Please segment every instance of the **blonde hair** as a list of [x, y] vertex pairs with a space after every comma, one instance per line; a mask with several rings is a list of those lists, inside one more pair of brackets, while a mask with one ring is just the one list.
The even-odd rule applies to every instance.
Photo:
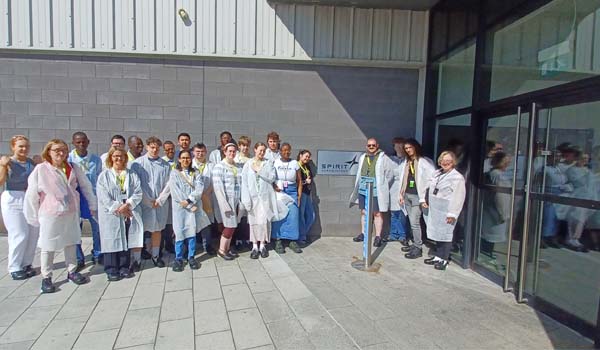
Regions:
[[448, 155], [452, 158], [453, 162], [453, 167], [455, 167], [457, 163], [457, 159], [455, 153], [451, 151], [443, 151], [439, 156], [437, 160], [437, 163], [440, 167], [443, 157], [444, 157]]
[[240, 136], [237, 143], [239, 147], [239, 145], [244, 145], [249, 147], [251, 143], [251, 139], [249, 137], [245, 136]]
[[11, 138], [10, 143], [11, 149], [15, 150], [14, 149], [15, 147], [17, 142], [23, 140], [27, 142], [28, 143], [30, 142], [28, 138], [26, 136], [22, 135], [16, 135]]
[[128, 159], [127, 153], [124, 148], [118, 147], [111, 147], [108, 152], [107, 155], [105, 162], [106, 165], [109, 169], [113, 167], [112, 155], [116, 152], [118, 151], [124, 153], [125, 165], [127, 165]]
[[61, 145], [65, 147], [67, 153], [69, 152], [69, 148], [66, 142], [60, 139], [51, 139], [44, 147], [42, 151], [41, 156], [44, 160], [50, 163], [52, 163], [52, 159], [49, 153], [52, 146], [57, 145]]

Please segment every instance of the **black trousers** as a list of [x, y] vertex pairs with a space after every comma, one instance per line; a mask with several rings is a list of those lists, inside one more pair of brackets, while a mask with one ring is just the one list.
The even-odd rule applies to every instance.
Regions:
[[441, 259], [448, 260], [449, 260], [450, 255], [452, 246], [452, 242], [444, 242], [436, 241], [436, 245], [435, 256], [436, 256]]
[[247, 217], [243, 217], [237, 227], [234, 233], [233, 239], [234, 241], [239, 240], [245, 242], [250, 239], [249, 238], [249, 226]]
[[[128, 272], [130, 265], [130, 253], [128, 249], [123, 251], [117, 252], [103, 253], [103, 257], [104, 269], [107, 274], [117, 274], [121, 272]], [[127, 220], [126, 225], [126, 239], [128, 242], [129, 223]]]

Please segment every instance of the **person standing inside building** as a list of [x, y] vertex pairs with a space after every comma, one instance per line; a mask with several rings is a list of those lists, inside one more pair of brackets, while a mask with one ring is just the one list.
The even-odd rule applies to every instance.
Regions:
[[[166, 205], [168, 206], [168, 213], [169, 213], [166, 226], [161, 233], [162, 238], [161, 247], [164, 247], [165, 250], [171, 253], [175, 253], [174, 244], [173, 238], [174, 234], [172, 222], [172, 218], [171, 201], [167, 201]], [[175, 157], [175, 146], [172, 141], [166, 140], [163, 145], [163, 149], [165, 154], [162, 158], [164, 160], [168, 163], [171, 169], [175, 169], [177, 164], [177, 160]]]
[[25, 195], [24, 208], [24, 216], [29, 224], [40, 228], [38, 245], [41, 249], [41, 257], [42, 293], [53, 293], [56, 289], [52, 282], [52, 273], [55, 252], [64, 249], [64, 255], [68, 273], [67, 278], [75, 284], [83, 284], [87, 282], [87, 278], [81, 275], [77, 270], [76, 246], [81, 240], [81, 233], [79, 213], [79, 194], [76, 189], [80, 185], [81, 191], [86, 198], [93, 216], [97, 207], [97, 201], [90, 182], [78, 166], [71, 164], [67, 161], [69, 150], [67, 145], [63, 140], [53, 139], [47, 143], [42, 152], [43, 163], [36, 166], [28, 179], [28, 185]]
[[183, 256], [184, 246], [187, 245], [187, 262], [191, 269], [200, 269], [200, 263], [196, 261], [195, 257], [196, 245], [196, 233], [209, 226], [210, 221], [202, 209], [201, 198], [204, 188], [202, 177], [197, 170], [192, 167], [192, 153], [186, 150], [182, 150], [179, 154], [178, 163], [175, 169], [171, 171], [168, 185], [160, 196], [159, 201], [163, 202], [168, 200], [170, 194], [173, 220], [173, 228], [176, 236], [175, 251], [175, 259], [172, 269], [176, 272], [181, 272], [184, 268], [184, 258]]
[[312, 169], [310, 165], [311, 159], [311, 152], [307, 150], [301, 150], [296, 158], [301, 172], [302, 188], [302, 199], [300, 203], [300, 215], [299, 213], [300, 221], [300, 234], [298, 243], [302, 247], [306, 246], [308, 239], [308, 234], [316, 218], [313, 202], [311, 195], [311, 190], [313, 186], [313, 178], [314, 178]]
[[280, 158], [280, 137], [278, 133], [274, 131], [271, 131], [267, 136], [267, 145], [268, 147], [265, 154], [265, 159], [269, 160], [274, 161]]
[[142, 156], [144, 145], [142, 139], [137, 136], [134, 135], [129, 137], [128, 142], [129, 151], [128, 152], [128, 163], [131, 167], [132, 162], [138, 158]]
[[409, 245], [406, 235], [407, 227], [407, 220], [406, 215], [402, 210], [400, 203], [400, 191], [402, 182], [400, 175], [401, 170], [400, 165], [405, 159], [404, 145], [405, 141], [403, 138], [395, 137], [392, 141], [395, 153], [395, 154], [389, 157], [394, 164], [392, 168], [392, 182], [390, 186], [390, 226], [389, 241], [399, 241], [404, 247]]
[[23, 210], [25, 194], [28, 184], [28, 178], [34, 169], [35, 163], [28, 157], [30, 146], [28, 138], [22, 135], [16, 135], [11, 138], [10, 147], [13, 152], [12, 156], [0, 156], [0, 186], [6, 186], [0, 197], [0, 207], [5, 226], [8, 234], [8, 270], [13, 280], [21, 280], [35, 276], [36, 272], [32, 267], [39, 234], [39, 228], [29, 224], [24, 215]]
[[219, 249], [217, 254], [225, 260], [232, 260], [239, 256], [237, 253], [230, 250], [230, 246], [233, 234], [239, 222], [239, 207], [241, 196], [241, 174], [242, 170], [234, 163], [234, 158], [237, 151], [237, 145], [230, 143], [223, 147], [225, 153], [225, 157], [222, 161], [215, 165], [212, 174], [212, 181], [215, 195], [217, 199], [220, 213], [223, 220], [224, 230], [223, 228]]
[[290, 143], [283, 143], [281, 147], [281, 153], [280, 158], [274, 161], [274, 165], [276, 173], [276, 191], [285, 193], [294, 201], [288, 204], [288, 215], [282, 220], [273, 222], [272, 229], [272, 235], [275, 240], [275, 251], [279, 254], [285, 253], [285, 249], [283, 244], [283, 240], [289, 241], [288, 247], [296, 253], [303, 253], [298, 243], [300, 235], [300, 226], [299, 209], [302, 199], [302, 181], [300, 168], [297, 161], [290, 158], [292, 149]]
[[214, 164], [218, 164], [224, 157], [224, 149], [225, 145], [231, 143], [233, 139], [232, 134], [228, 131], [223, 131], [220, 135], [220, 143], [219, 147], [211, 152], [209, 156], [209, 161]]
[[445, 270], [449, 263], [455, 226], [463, 206], [466, 194], [465, 179], [455, 168], [457, 164], [457, 159], [454, 153], [447, 151], [443, 151], [438, 158], [438, 165], [442, 168], [434, 172], [426, 188], [428, 194], [426, 200], [428, 201], [422, 205], [425, 215], [427, 226], [427, 233], [429, 238], [436, 242], [436, 249], [433, 257], [424, 260], [424, 264], [433, 265], [438, 270]]
[[100, 227], [100, 235], [104, 266], [104, 270], [109, 281], [116, 281], [133, 276], [129, 249], [137, 249], [143, 246], [143, 229], [141, 204], [143, 197], [140, 179], [135, 172], [127, 168], [128, 157], [126, 152], [123, 148], [113, 147], [108, 152], [105, 170], [100, 174], [97, 184], [98, 208], [98, 215]]
[[[193, 153], [194, 158], [192, 162], [192, 166], [198, 173], [201, 176], [204, 187], [201, 198], [203, 211], [207, 214], [212, 224], [214, 221], [213, 193], [212, 178], [212, 172], [214, 164], [208, 162], [207, 157], [207, 151], [206, 146], [202, 143], [194, 144]], [[197, 241], [201, 240], [205, 251], [209, 255], [216, 255], [216, 252], [212, 246], [212, 229], [209, 225], [196, 233]]]
[[400, 178], [402, 182], [400, 192], [400, 203], [406, 210], [413, 237], [413, 245], [404, 247], [400, 250], [406, 252], [405, 257], [409, 259], [414, 259], [422, 256], [422, 229], [420, 223], [422, 212], [422, 207], [426, 202], [426, 189], [432, 174], [435, 170], [433, 163], [429, 158], [422, 156], [421, 144], [414, 139], [409, 139], [405, 141], [404, 150], [406, 154], [406, 158], [400, 166]]
[[[154, 265], [161, 268], [166, 265], [160, 255], [161, 235], [161, 231], [165, 228], [168, 217], [168, 206], [160, 206], [158, 199], [160, 194], [168, 183], [169, 175], [171, 170], [167, 162], [160, 158], [159, 154], [162, 143], [159, 138], [152, 136], [146, 140], [146, 147], [147, 153], [135, 160], [130, 168], [137, 173], [141, 181], [143, 194], [142, 209], [142, 215], [144, 231], [150, 232], [151, 238], [150, 249], [147, 247], [152, 256], [151, 258]], [[134, 255], [136, 262], [139, 262], [136, 249]]]
[[242, 173], [242, 186], [241, 201], [248, 213], [248, 222], [250, 226], [250, 240], [253, 246], [250, 256], [252, 259], [256, 259], [260, 256], [265, 259], [269, 254], [266, 245], [270, 242], [271, 230], [271, 222], [277, 211], [277, 200], [273, 185], [276, 176], [273, 163], [264, 159], [264, 155], [266, 150], [266, 145], [259, 141], [254, 147], [255, 156], [244, 165]]
[[[101, 158], [94, 154], [88, 153], [88, 147], [90, 142], [87, 136], [84, 132], [79, 131], [72, 134], [72, 143], [74, 148], [69, 154], [68, 161], [79, 166], [86, 176], [92, 185], [93, 192], [96, 194], [96, 185], [98, 177], [102, 170]], [[92, 260], [93, 264], [102, 263], [101, 246], [98, 223], [95, 218], [91, 215], [87, 201], [85, 196], [80, 196], [80, 207], [81, 227], [84, 219], [89, 221], [91, 227], [93, 243], [92, 252]], [[77, 251], [78, 268], [82, 269], [85, 265], [85, 256], [82, 249], [81, 244], [77, 244]]]
[[373, 241], [374, 247], [380, 247], [382, 243], [383, 217], [382, 213], [388, 211], [389, 207], [389, 185], [391, 174], [391, 161], [379, 147], [378, 141], [374, 138], [368, 138], [366, 148], [367, 152], [360, 157], [358, 165], [359, 170], [356, 175], [354, 189], [350, 197], [350, 206], [358, 204], [361, 211], [361, 223], [363, 232], [352, 239], [356, 242], [362, 242], [364, 239], [364, 235], [366, 220], [366, 207], [367, 185], [369, 181], [373, 182], [373, 217], [376, 236]]
[[[124, 150], [126, 142], [126, 141], [124, 137], [122, 135], [116, 134], [111, 137], [111, 143], [109, 147], [109, 149], [112, 147], [123, 148]], [[106, 153], [104, 153], [100, 156], [103, 169], [104, 169], [106, 162], [108, 154], [108, 150]]]

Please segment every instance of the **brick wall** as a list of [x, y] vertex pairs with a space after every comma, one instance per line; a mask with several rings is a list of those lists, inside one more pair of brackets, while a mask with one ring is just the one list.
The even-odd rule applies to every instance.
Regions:
[[[191, 134], [194, 142], [202, 141], [212, 149], [217, 145], [218, 135], [223, 130], [230, 130], [235, 137], [246, 134], [254, 141], [263, 141], [270, 130], [278, 131], [283, 140], [292, 144], [294, 154], [301, 148], [310, 149], [316, 155], [317, 149], [363, 150], [366, 135], [375, 135], [386, 149], [390, 149], [389, 142], [394, 135], [413, 136], [415, 131], [418, 71], [409, 69], [364, 68], [329, 66], [151, 59], [145, 58], [79, 57], [4, 54], [0, 59], [0, 123], [1, 133], [0, 154], [9, 153], [8, 139], [16, 133], [28, 135], [32, 142], [32, 153], [38, 153], [48, 139], [56, 137], [70, 141], [73, 131], [84, 130], [91, 140], [90, 151], [98, 153], [106, 152], [111, 135], [118, 133], [128, 136], [135, 134], [145, 138], [151, 135], [175, 141], [177, 134], [184, 131]], [[347, 209], [347, 198], [353, 184], [353, 178], [321, 176], [315, 180], [320, 219], [312, 230], [314, 235], [352, 235], [359, 231], [357, 209]]]

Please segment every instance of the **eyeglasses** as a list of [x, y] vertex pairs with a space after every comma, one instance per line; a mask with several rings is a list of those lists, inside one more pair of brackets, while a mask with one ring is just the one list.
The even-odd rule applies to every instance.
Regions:
[[378, 146], [375, 144], [367, 144], [368, 149], [369, 148], [373, 148]]
[[68, 151], [63, 148], [60, 148], [56, 149], [50, 149], [51, 152], [58, 153], [68, 153], [66, 152]]

